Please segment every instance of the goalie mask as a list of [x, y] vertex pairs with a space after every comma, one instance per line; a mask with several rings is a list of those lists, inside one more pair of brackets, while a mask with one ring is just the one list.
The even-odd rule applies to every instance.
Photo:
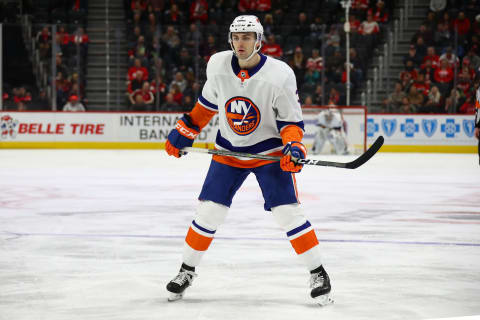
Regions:
[[254, 32], [256, 35], [256, 40], [253, 51], [250, 56], [246, 59], [247, 61], [253, 57], [260, 49], [262, 44], [263, 32], [263, 28], [257, 16], [251, 15], [242, 15], [237, 17], [236, 17], [230, 26], [229, 31], [228, 37], [228, 41], [235, 55], [236, 53], [232, 40], [232, 33], [239, 32]]

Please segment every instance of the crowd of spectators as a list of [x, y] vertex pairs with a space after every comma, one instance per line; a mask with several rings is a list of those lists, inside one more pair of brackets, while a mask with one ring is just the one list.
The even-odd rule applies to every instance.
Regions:
[[408, 53], [403, 59], [404, 69], [400, 74], [394, 90], [384, 102], [387, 111], [405, 113], [474, 113], [475, 105], [475, 91], [480, 83], [480, 5], [478, 1], [472, 0], [455, 1], [449, 6], [446, 1], [432, 1], [431, 9], [424, 22], [413, 36]]
[[[48, 1], [48, 20], [41, 24], [33, 24], [33, 34], [35, 42], [35, 48], [40, 59], [39, 63], [44, 64], [42, 70], [48, 74], [48, 79], [55, 79], [57, 110], [61, 110], [70, 102], [76, 99], [83, 104], [87, 103], [85, 96], [86, 83], [85, 78], [89, 39], [85, 31], [87, 4], [87, 0], [69, 0], [65, 1]], [[28, 110], [51, 110], [52, 106], [51, 100], [47, 95], [47, 87], [35, 88], [23, 85], [11, 88], [7, 85], [3, 96], [4, 102], [7, 108], [23, 111]], [[54, 48], [56, 54], [55, 59], [56, 75], [51, 75], [52, 54]], [[57, 29], [55, 34], [52, 38], [52, 24], [56, 24]], [[37, 74], [37, 78], [43, 76]]]
[[[253, 14], [259, 17], [264, 27], [262, 53], [284, 61], [292, 67], [296, 76], [302, 104], [345, 104], [346, 67], [350, 68], [353, 91], [365, 78], [367, 65], [373, 51], [381, 39], [393, 7], [393, 3], [380, 0], [354, 0], [350, 16], [351, 34], [350, 65], [346, 66], [343, 28], [344, 10], [339, 1], [235, 0], [180, 0], [172, 1], [150, 0], [124, 0], [128, 15], [128, 49], [127, 100], [132, 110], [184, 111], [190, 109], [196, 101], [205, 80], [205, 67], [211, 55], [217, 52], [230, 49], [227, 40], [229, 25], [238, 14]], [[325, 55], [320, 51], [323, 43]]]

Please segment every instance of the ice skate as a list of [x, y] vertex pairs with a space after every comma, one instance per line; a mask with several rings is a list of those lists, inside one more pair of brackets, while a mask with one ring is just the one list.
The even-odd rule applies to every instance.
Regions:
[[187, 288], [192, 284], [193, 280], [197, 275], [195, 272], [186, 270], [181, 268], [177, 276], [172, 280], [168, 283], [166, 287], [170, 294], [168, 301], [175, 301], [183, 298], [184, 293]]
[[311, 273], [310, 284], [311, 292], [311, 296], [314, 300], [317, 303], [321, 306], [325, 306], [334, 302], [330, 295], [331, 289], [330, 280], [328, 275], [322, 265], [314, 271], [319, 271], [317, 272]]

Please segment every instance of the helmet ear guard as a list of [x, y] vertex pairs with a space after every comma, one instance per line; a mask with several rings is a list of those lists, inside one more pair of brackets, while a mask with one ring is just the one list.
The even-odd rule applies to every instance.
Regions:
[[248, 61], [261, 49], [263, 36], [263, 28], [257, 16], [251, 15], [242, 15], [237, 17], [236, 17], [230, 26], [229, 31], [228, 37], [228, 41], [235, 55], [237, 55], [234, 47], [232, 41], [232, 33], [237, 32], [254, 32], [256, 35], [256, 40], [252, 54], [246, 59]]

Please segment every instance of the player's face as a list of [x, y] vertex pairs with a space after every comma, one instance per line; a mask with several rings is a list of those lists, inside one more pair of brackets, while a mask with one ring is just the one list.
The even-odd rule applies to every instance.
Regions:
[[244, 59], [248, 58], [253, 51], [255, 46], [256, 38], [256, 36], [254, 32], [249, 32], [247, 33], [232, 33], [232, 43], [235, 49], [237, 55], [239, 59]]

